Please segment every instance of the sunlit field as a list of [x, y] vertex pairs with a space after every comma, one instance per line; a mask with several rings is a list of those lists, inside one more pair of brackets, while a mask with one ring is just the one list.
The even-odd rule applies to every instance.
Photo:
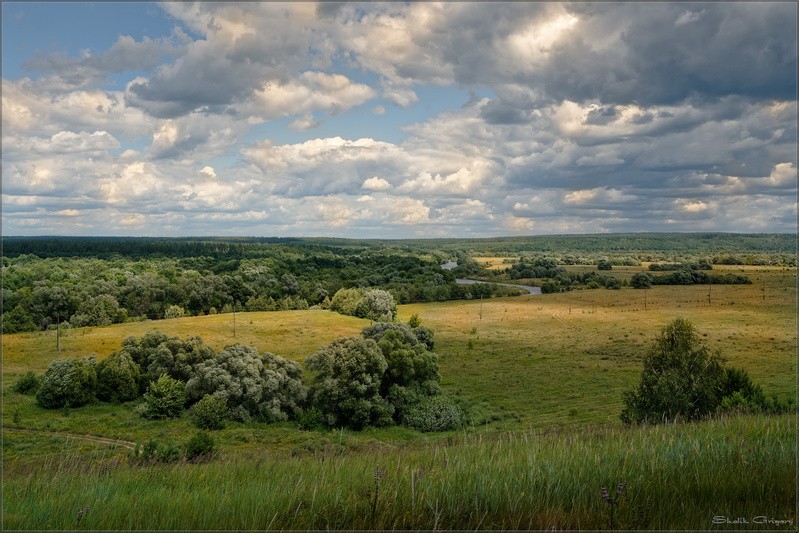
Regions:
[[[752, 267], [744, 269], [753, 285], [697, 286], [660, 286], [649, 289], [587, 290], [556, 294], [400, 306], [398, 319], [407, 320], [416, 313], [435, 333], [443, 389], [468, 409], [470, 424], [459, 433], [425, 434], [398, 427], [362, 431], [301, 431], [293, 424], [233, 423], [213, 434], [219, 446], [218, 458], [210, 464], [129, 465], [125, 457], [133, 443], [155, 438], [183, 443], [194, 430], [189, 420], [149, 421], [133, 413], [134, 402], [117, 406], [99, 403], [76, 409], [44, 410], [32, 398], [9, 391], [18, 374], [30, 369], [41, 373], [53, 359], [95, 354], [100, 360], [121, 347], [121, 339], [155, 330], [183, 337], [197, 334], [216, 350], [238, 341], [300, 361], [334, 338], [356, 334], [371, 322], [320, 310], [235, 314], [228, 314], [65, 330], [57, 353], [55, 331], [3, 336], [4, 520], [5, 528], [62, 529], [76, 527], [75, 510], [87, 504], [92, 510], [80, 527], [103, 529], [130, 528], [388, 528], [610, 528], [610, 509], [599, 495], [599, 487], [627, 481], [629, 500], [614, 513], [614, 527], [649, 528], [709, 527], [713, 513], [767, 512], [791, 518], [795, 493], [795, 421], [793, 416], [746, 416], [685, 426], [625, 430], [619, 420], [623, 391], [636, 384], [646, 350], [663, 325], [679, 316], [692, 322], [705, 343], [734, 366], [744, 367], [767, 394], [786, 399], [796, 397], [796, 269]], [[378, 504], [374, 504], [374, 470], [381, 472]], [[613, 275], [629, 276], [643, 267], [613, 269]], [[744, 481], [752, 467], [761, 472], [764, 480]], [[707, 501], [718, 502], [711, 512]]]

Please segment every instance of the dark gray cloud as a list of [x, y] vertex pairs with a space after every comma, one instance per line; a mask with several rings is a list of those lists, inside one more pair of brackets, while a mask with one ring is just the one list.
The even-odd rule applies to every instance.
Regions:
[[[680, 3], [642, 4], [574, 4], [568, 9], [581, 19], [579, 35], [570, 36], [559, 45], [544, 69], [529, 76], [528, 80], [544, 82], [549, 96], [580, 101], [595, 98], [607, 103], [628, 103], [634, 100], [646, 105], [676, 103], [691, 97], [716, 98], [728, 95], [740, 95], [758, 99], [792, 99], [796, 93], [796, 5], [789, 3], [754, 4], [744, 3], [690, 4]], [[601, 46], [606, 31], [618, 31], [618, 37], [611, 40], [608, 46]]]
[[201, 30], [205, 38], [193, 42], [186, 48], [186, 53], [173, 62], [158, 67], [148, 79], [136, 79], [127, 86], [125, 97], [128, 105], [138, 107], [159, 118], [173, 118], [196, 111], [223, 112], [232, 104], [244, 101], [270, 80], [288, 80], [291, 74], [308, 64], [308, 55], [313, 35], [312, 28], [292, 24], [292, 9], [301, 10], [301, 4], [200, 4], [193, 6], [169, 6], [173, 14], [190, 17], [195, 27]]
[[130, 71], [147, 71], [153, 69], [165, 59], [181, 53], [186, 38], [180, 32], [173, 38], [151, 39], [146, 37], [141, 41], [136, 41], [131, 36], [121, 35], [109, 50], [98, 55], [88, 55], [80, 58], [76, 58], [63, 53], [49, 54], [38, 54], [33, 58], [23, 63], [23, 68], [54, 77], [48, 83], [64, 88], [73, 88], [102, 83], [109, 74]]

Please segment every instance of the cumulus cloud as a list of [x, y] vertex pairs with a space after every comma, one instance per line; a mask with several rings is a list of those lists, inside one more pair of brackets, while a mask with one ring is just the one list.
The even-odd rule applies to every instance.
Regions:
[[76, 89], [103, 82], [109, 74], [130, 71], [140, 71], [154, 69], [162, 59], [180, 54], [189, 37], [178, 30], [171, 38], [151, 39], [145, 36], [140, 42], [127, 35], [120, 35], [110, 49], [98, 55], [93, 55], [87, 50], [79, 59], [62, 53], [46, 55], [40, 53], [23, 64], [24, 68], [44, 74], [41, 84], [52, 89]]
[[[744, 4], [422, 3], [261, 4], [166, 3], [162, 5], [179, 27], [167, 36], [137, 40], [123, 34], [103, 49], [76, 56], [40, 53], [26, 62], [32, 78], [2, 79], [4, 225], [31, 233], [69, 228], [92, 234], [111, 228], [131, 234], [159, 231], [182, 233], [401, 235], [408, 236], [659, 230], [790, 231], [796, 228], [796, 8], [788, 3]], [[386, 113], [389, 104], [407, 108], [408, 113]]]
[[309, 113], [301, 117], [290, 123], [289, 122], [289, 127], [295, 130], [300, 131], [304, 131], [312, 129], [320, 126], [321, 122], [315, 119], [313, 115]]
[[364, 181], [362, 188], [368, 190], [377, 191], [381, 191], [386, 190], [391, 188], [391, 184], [386, 180], [376, 176], [374, 176]]
[[331, 114], [338, 114], [367, 101], [375, 96], [375, 91], [367, 85], [352, 82], [347, 76], [308, 71], [303, 73], [298, 79], [283, 83], [271, 79], [255, 92], [254, 101], [250, 109], [255, 114], [266, 119], [292, 115], [307, 114], [312, 111], [323, 110]]

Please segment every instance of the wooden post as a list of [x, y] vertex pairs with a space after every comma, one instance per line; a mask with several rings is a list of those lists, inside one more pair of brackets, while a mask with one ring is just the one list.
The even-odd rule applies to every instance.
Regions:
[[647, 290], [648, 290], [645, 286], [644, 289], [644, 305], [645, 311], [647, 308]]
[[233, 306], [233, 330], [234, 340], [236, 337], [236, 302], [234, 299]]
[[479, 317], [481, 321], [483, 317], [483, 298], [481, 294], [480, 299], [481, 299], [480, 304], [480, 310]]
[[711, 305], [711, 295], [712, 285], [713, 284], [709, 283], [708, 296], [708, 304]]
[[60, 352], [61, 350], [60, 329], [60, 314], [57, 314], [57, 351]]

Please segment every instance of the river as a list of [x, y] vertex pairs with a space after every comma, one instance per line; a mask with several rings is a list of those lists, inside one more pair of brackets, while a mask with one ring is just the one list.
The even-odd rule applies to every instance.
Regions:
[[[502, 283], [495, 283], [498, 285], [515, 288], [526, 290], [529, 295], [540, 295], [541, 291], [540, 287]], [[487, 283], [489, 282], [469, 279], [456, 279], [456, 283], [460, 285], [467, 285], [483, 283]], [[451, 270], [457, 266], [457, 262], [451, 261], [441, 265], [442, 270]]]

